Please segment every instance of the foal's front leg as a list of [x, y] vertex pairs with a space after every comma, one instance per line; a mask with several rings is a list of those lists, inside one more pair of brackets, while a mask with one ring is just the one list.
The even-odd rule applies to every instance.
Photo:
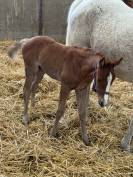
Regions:
[[56, 113], [56, 117], [55, 122], [50, 134], [52, 134], [50, 135], [56, 137], [58, 130], [58, 128], [59, 122], [65, 111], [66, 103], [68, 97], [70, 92], [70, 89], [66, 86], [62, 84], [61, 86], [60, 95], [58, 107], [58, 109]]
[[88, 106], [88, 97], [89, 99], [88, 87], [85, 88], [81, 90], [76, 90], [76, 96], [78, 108], [79, 115], [80, 121], [81, 130], [83, 142], [86, 144], [84, 145], [89, 145], [89, 141], [87, 133], [86, 124], [87, 108], [88, 108], [87, 104]]
[[132, 116], [128, 129], [126, 133], [121, 142], [121, 147], [125, 150], [129, 152], [130, 152], [130, 146], [133, 135], [133, 116]]

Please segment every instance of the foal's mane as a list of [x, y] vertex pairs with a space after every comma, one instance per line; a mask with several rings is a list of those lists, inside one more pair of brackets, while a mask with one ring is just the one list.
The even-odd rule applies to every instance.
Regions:
[[88, 55], [96, 55], [97, 54], [92, 48], [82, 47], [77, 46], [73, 46], [72, 45], [73, 49], [77, 49], [80, 53], [81, 51], [81, 55], [85, 56]]

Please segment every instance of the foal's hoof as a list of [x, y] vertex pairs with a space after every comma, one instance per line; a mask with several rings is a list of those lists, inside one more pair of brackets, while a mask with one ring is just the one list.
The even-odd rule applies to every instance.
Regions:
[[28, 117], [24, 117], [22, 121], [22, 123], [26, 126], [28, 126], [30, 122], [30, 119]]
[[126, 140], [122, 139], [121, 144], [121, 146], [122, 150], [126, 151], [130, 153], [131, 153], [131, 149], [129, 144], [124, 141]]
[[59, 133], [58, 132], [54, 132], [53, 129], [51, 129], [49, 135], [50, 133], [50, 137], [58, 138], [59, 137]]
[[89, 138], [88, 137], [84, 137], [86, 138], [83, 138], [83, 141], [86, 146], [89, 146], [90, 144]]

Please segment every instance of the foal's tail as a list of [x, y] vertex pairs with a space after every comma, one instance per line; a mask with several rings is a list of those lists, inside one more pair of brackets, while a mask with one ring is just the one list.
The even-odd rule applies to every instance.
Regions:
[[29, 40], [29, 38], [24, 38], [26, 39], [23, 39], [14, 43], [13, 45], [9, 47], [8, 52], [8, 56], [13, 59], [15, 59], [17, 55], [19, 50], [22, 49], [23, 45], [27, 43]]

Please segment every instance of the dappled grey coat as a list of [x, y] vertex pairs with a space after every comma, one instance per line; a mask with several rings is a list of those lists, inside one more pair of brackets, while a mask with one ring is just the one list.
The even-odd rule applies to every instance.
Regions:
[[71, 6], [69, 11], [68, 20], [66, 43], [68, 45], [76, 45], [88, 47], [92, 47], [95, 50], [102, 52], [107, 58], [112, 59], [117, 59], [123, 57], [124, 59], [121, 65], [117, 68], [116, 72], [118, 77], [124, 80], [128, 81], [133, 82], [133, 10], [129, 7], [121, 0], [75, 0]]

